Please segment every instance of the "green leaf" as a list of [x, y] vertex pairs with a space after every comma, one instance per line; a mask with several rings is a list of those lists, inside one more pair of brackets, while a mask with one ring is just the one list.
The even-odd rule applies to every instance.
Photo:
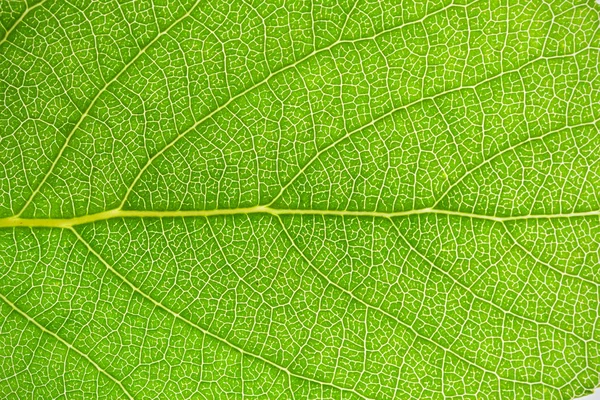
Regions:
[[4, 0], [0, 10], [0, 398], [403, 399], [571, 399], [590, 393], [600, 382], [600, 6], [593, 1], [339, 1], [159, 1]]

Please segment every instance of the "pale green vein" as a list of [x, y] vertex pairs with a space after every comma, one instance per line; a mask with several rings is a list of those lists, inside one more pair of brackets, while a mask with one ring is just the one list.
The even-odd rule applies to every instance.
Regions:
[[106, 268], [134, 291], [158, 308], [164, 311], [178, 320], [207, 336], [235, 350], [244, 356], [253, 358], [259, 360], [280, 371], [292, 377], [317, 384], [331, 387], [338, 390], [352, 393], [363, 399], [370, 399], [370, 398], [351, 389], [340, 387], [329, 383], [323, 382], [292, 372], [287, 368], [259, 355], [252, 353], [204, 328], [171, 309], [144, 292], [136, 286], [123, 275], [119, 272], [98, 253], [74, 228], [70, 229], [81, 243], [86, 246], [89, 252], [95, 256]]
[[539, 136], [531, 137], [506, 148], [497, 153], [492, 156], [487, 158], [467, 171], [451, 184], [448, 187], [433, 204], [432, 208], [437, 207], [442, 200], [447, 197], [451, 190], [456, 187], [465, 179], [470, 176], [475, 172], [507, 153], [514, 151], [528, 144], [531, 144], [537, 141], [541, 141], [566, 130], [572, 130], [584, 127], [596, 127], [600, 119], [573, 125], [567, 125], [557, 129], [549, 131]]
[[513, 235], [506, 223], [502, 224], [507, 235], [514, 244], [532, 259], [536, 262], [548, 268], [562, 276], [566, 276], [571, 278], [580, 280], [587, 283], [591, 284], [600, 288], [600, 283], [598, 282], [587, 279], [579, 275], [573, 274], [560, 269], [549, 263], [544, 261], [531, 252], [531, 251], [521, 244]]
[[165, 34], [190, 15], [196, 7], [200, 4], [200, 0], [197, 0], [189, 10], [179, 18], [173, 22], [162, 32], [160, 32], [150, 41], [128, 62], [99, 90], [89, 103], [87, 107], [81, 115], [78, 120], [65, 139], [57, 155], [54, 159], [50, 167], [39, 183], [32, 192], [22, 208], [15, 216], [20, 216], [26, 210], [44, 185], [50, 175], [51, 175], [75, 133], [88, 115], [102, 94], [115, 82], [155, 43]]
[[476, 299], [487, 304], [502, 313], [510, 315], [516, 318], [530, 323], [549, 327], [565, 334], [573, 336], [584, 343], [592, 339], [587, 339], [572, 331], [567, 330], [559, 326], [554, 325], [546, 321], [540, 321], [514, 312], [508, 309], [505, 309], [491, 300], [481, 296], [475, 293], [472, 288], [466, 285], [447, 271], [440, 267], [427, 257], [427, 255], [420, 251], [417, 247], [413, 246], [410, 242], [401, 232], [398, 226], [392, 221], [391, 221], [398, 235], [405, 244], [409, 247], [412, 252], [416, 254], [425, 262], [448, 278], [463, 290], [469, 293]]
[[443, 351], [451, 354], [459, 360], [485, 373], [492, 374], [500, 380], [508, 382], [531, 385], [536, 384], [547, 385], [543, 382], [531, 382], [518, 379], [511, 379], [499, 375], [495, 372], [487, 369], [468, 359], [451, 349], [446, 348], [431, 338], [424, 335], [408, 324], [389, 312], [379, 307], [373, 305], [356, 296], [353, 292], [344, 288], [332, 280], [318, 268], [311, 261], [298, 246], [288, 231], [280, 217], [276, 216], [291, 245], [311, 268], [329, 284], [347, 295], [352, 299], [368, 309], [371, 309], [384, 315], [397, 323], [405, 329], [422, 340], [432, 344]]
[[26, 10], [22, 13], [6, 31], [2, 39], [0, 39], [0, 46], [2, 46], [8, 39], [10, 35], [16, 28], [26, 17], [27, 15], [37, 8], [43, 5], [47, 0], [43, 0], [32, 6], [31, 7], [27, 6]]
[[202, 117], [188, 128], [181, 132], [173, 139], [159, 150], [151, 157], [147, 161], [140, 169], [135, 177], [129, 185], [119, 207], [120, 208], [124, 207], [133, 189], [144, 173], [153, 163], [157, 159], [189, 133], [237, 100], [241, 98], [270, 81], [274, 77], [288, 70], [296, 68], [300, 65], [320, 54], [331, 50], [338, 45], [346, 43], [356, 43], [375, 39], [381, 35], [416, 24], [420, 23], [431, 16], [445, 11], [454, 5], [450, 5], [442, 8], [434, 12], [416, 20], [410, 21], [398, 26], [384, 30], [370, 37], [335, 41], [320, 49], [316, 50], [268, 75], [264, 78], [234, 96]]
[[267, 205], [268, 206], [275, 204], [278, 199], [285, 193], [286, 189], [292, 185], [313, 163], [319, 159], [321, 155], [334, 148], [342, 142], [398, 112], [427, 101], [434, 100], [452, 93], [464, 90], [473, 90], [484, 84], [488, 83], [509, 74], [516, 73], [527, 67], [540, 61], [547, 61], [553, 59], [560, 59], [571, 56], [572, 57], [591, 49], [585, 48], [568, 55], [552, 56], [548, 57], [542, 56], [533, 59], [514, 69], [505, 71], [482, 80], [475, 84], [468, 86], [460, 86], [434, 94], [435, 95], [420, 98], [414, 101], [392, 109], [367, 123], [352, 130], [343, 135], [328, 145], [325, 146], [319, 150], [306, 162], [304, 166], [297, 171], [288, 181]]
[[2, 294], [0, 294], [0, 299], [13, 309], [17, 313], [44, 333], [52, 337], [63, 345], [67, 347], [67, 349], [73, 351], [92, 365], [103, 375], [107, 377], [119, 387], [127, 398], [133, 400], [132, 396], [125, 388], [122, 383], [101, 367], [92, 359], [87, 355], [62, 338], [57, 334], [49, 330], [27, 314]]
[[159, 211], [144, 211], [115, 209], [103, 212], [77, 217], [61, 219], [57, 218], [32, 218], [10, 217], [0, 219], [0, 228], [21, 227], [35, 227], [68, 228], [84, 224], [119, 218], [172, 218], [205, 217], [228, 215], [268, 214], [277, 216], [284, 215], [316, 215], [350, 217], [392, 218], [415, 215], [432, 214], [454, 216], [498, 222], [526, 220], [571, 218], [600, 217], [600, 210], [557, 214], [537, 214], [502, 217], [457, 211], [427, 208], [394, 212], [338, 210], [282, 209], [265, 206], [256, 206], [247, 208], [203, 210]]

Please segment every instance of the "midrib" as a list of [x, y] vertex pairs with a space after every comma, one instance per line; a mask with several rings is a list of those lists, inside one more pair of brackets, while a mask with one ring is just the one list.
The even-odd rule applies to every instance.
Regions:
[[267, 214], [279, 216], [288, 215], [304, 215], [354, 217], [389, 218], [426, 214], [434, 214], [503, 222], [514, 220], [562, 218], [600, 216], [600, 210], [563, 214], [531, 215], [525, 215], [501, 217], [457, 211], [427, 208], [395, 212], [360, 211], [338, 210], [281, 209], [264, 206], [255, 206], [253, 207], [243, 208], [208, 210], [155, 211], [144, 211], [116, 209], [78, 217], [68, 218], [33, 218], [11, 217], [0, 219], [0, 228], [17, 227], [34, 227], [69, 228], [77, 225], [118, 218], [164, 218], [187, 217], [207, 217], [233, 215]]

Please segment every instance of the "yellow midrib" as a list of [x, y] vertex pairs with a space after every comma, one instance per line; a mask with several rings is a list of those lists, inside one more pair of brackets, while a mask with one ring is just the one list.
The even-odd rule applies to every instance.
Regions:
[[13, 227], [43, 227], [68, 228], [78, 225], [116, 218], [163, 218], [186, 217], [206, 217], [232, 215], [267, 214], [280, 216], [285, 215], [309, 215], [332, 216], [389, 218], [423, 214], [435, 214], [487, 220], [498, 222], [502, 222], [514, 220], [530, 219], [567, 218], [575, 217], [600, 216], [600, 210], [565, 214], [537, 215], [528, 215], [501, 217], [455, 211], [426, 208], [413, 210], [394, 212], [327, 210], [279, 209], [265, 206], [253, 206], [255, 207], [228, 209], [205, 210], [159, 211], [144, 211], [116, 209], [88, 215], [70, 218], [33, 218], [11, 217], [0, 219], [0, 228]]

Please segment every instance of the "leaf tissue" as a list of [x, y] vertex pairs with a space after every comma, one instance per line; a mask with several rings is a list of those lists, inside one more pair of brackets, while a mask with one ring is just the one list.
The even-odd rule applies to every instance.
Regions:
[[343, 399], [570, 400], [590, 393], [600, 385], [600, 5], [592, 0], [502, 1], [282, 0], [0, 0], [0, 399]]

